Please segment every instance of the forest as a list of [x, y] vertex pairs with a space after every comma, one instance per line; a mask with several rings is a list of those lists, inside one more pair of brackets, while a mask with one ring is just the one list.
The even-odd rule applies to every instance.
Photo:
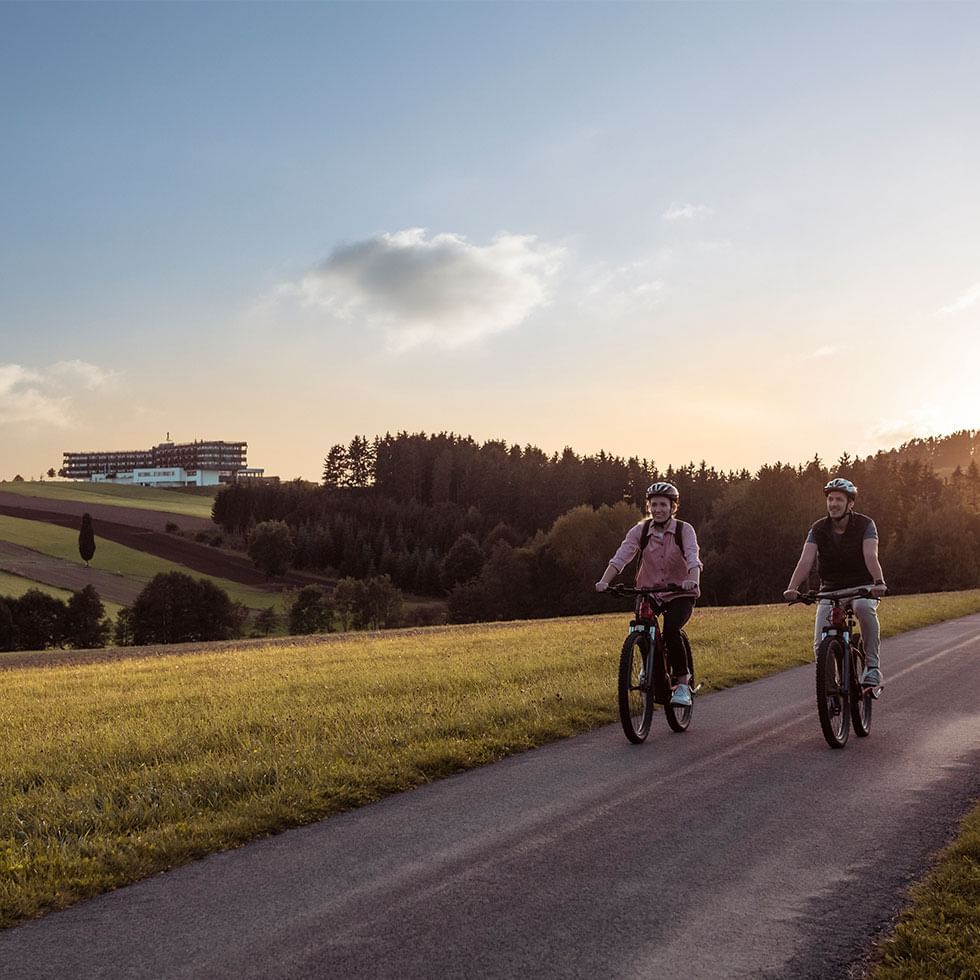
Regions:
[[892, 593], [913, 593], [974, 588], [980, 583], [980, 431], [964, 430], [948, 436], [907, 442], [898, 448], [863, 458], [846, 455], [829, 465], [816, 456], [801, 464], [774, 462], [752, 471], [720, 471], [704, 462], [660, 469], [651, 460], [607, 454], [581, 455], [566, 447], [561, 454], [452, 434], [398, 433], [333, 446], [325, 457], [322, 484], [230, 485], [217, 496], [212, 516], [228, 532], [245, 534], [264, 521], [285, 521], [292, 535], [294, 567], [340, 577], [388, 575], [397, 587], [413, 594], [447, 598], [451, 619], [458, 622], [588, 613], [609, 607], [591, 588], [630, 525], [640, 519], [646, 486], [660, 478], [675, 483], [681, 494], [679, 517], [696, 527], [704, 567], [701, 604], [721, 605], [779, 602], [811, 522], [825, 515], [822, 487], [831, 476], [847, 476], [860, 487], [856, 510], [873, 517], [879, 530], [881, 562]]

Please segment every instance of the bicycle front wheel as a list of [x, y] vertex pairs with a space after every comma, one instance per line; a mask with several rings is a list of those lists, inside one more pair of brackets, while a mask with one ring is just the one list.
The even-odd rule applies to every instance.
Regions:
[[647, 633], [636, 631], [629, 634], [622, 649], [619, 671], [618, 696], [620, 720], [627, 739], [634, 744], [642, 743], [649, 733], [654, 705], [653, 679], [650, 675], [649, 664], [650, 639]]
[[864, 691], [859, 683], [865, 669], [866, 663], [863, 641], [858, 635], [856, 643], [852, 643], [851, 649], [852, 655], [852, 671], [851, 688], [852, 694], [850, 700], [851, 718], [856, 735], [864, 738], [870, 734], [872, 717], [873, 695], [871, 689]]
[[[664, 708], [665, 716], [669, 726], [674, 732], [680, 733], [686, 731], [690, 724], [693, 714], [693, 706], [674, 706], [668, 702]], [[695, 684], [694, 679], [692, 654], [690, 644], [686, 634], [682, 629], [681, 637], [685, 647], [690, 685], [693, 691]]]
[[823, 640], [818, 649], [816, 667], [816, 689], [818, 713], [822, 732], [830, 748], [842, 749], [849, 738], [850, 714], [844, 682], [844, 646], [837, 637], [828, 637]]

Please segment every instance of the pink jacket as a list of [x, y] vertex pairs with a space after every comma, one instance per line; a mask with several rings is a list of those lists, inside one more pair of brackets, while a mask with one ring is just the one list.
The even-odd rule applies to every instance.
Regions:
[[[661, 535], [651, 523], [649, 536], [636, 577], [635, 587], [644, 588], [669, 582], [680, 583], [689, 578], [689, 571], [703, 568], [699, 555], [699, 547], [693, 526], [686, 524], [682, 533], [683, 549], [674, 541], [678, 523], [673, 517], [667, 524]], [[630, 529], [610, 563], [620, 572], [638, 553], [644, 521], [640, 521]], [[665, 601], [684, 595], [700, 596], [700, 588], [692, 592], [674, 592], [662, 594]]]

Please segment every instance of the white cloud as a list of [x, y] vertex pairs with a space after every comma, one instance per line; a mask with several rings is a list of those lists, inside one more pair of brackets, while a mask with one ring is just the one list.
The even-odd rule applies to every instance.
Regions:
[[669, 253], [658, 253], [652, 256], [640, 258], [614, 267], [601, 263], [583, 271], [577, 282], [582, 292], [578, 303], [579, 307], [600, 309], [603, 315], [621, 315], [631, 312], [640, 312], [654, 302], [659, 302], [661, 293], [668, 287], [660, 273], [669, 258]]
[[893, 447], [914, 438], [921, 438], [950, 433], [961, 427], [946, 408], [931, 404], [924, 404], [916, 408], [912, 409], [901, 416], [882, 420], [867, 429], [866, 436], [877, 447]]
[[474, 245], [461, 236], [447, 232], [429, 237], [425, 228], [382, 234], [340, 247], [298, 282], [280, 287], [279, 296], [297, 297], [307, 305], [323, 308], [341, 320], [383, 330], [392, 350], [404, 350], [425, 343], [456, 347], [517, 327], [548, 301], [548, 281], [561, 267], [565, 250], [538, 242], [534, 237], [501, 233], [485, 246]]
[[715, 212], [708, 205], [672, 202], [663, 214], [663, 220], [670, 222], [682, 220], [692, 221], [707, 218]]
[[822, 346], [803, 358], [807, 360], [812, 359], [818, 359], [832, 356], [838, 352], [840, 348], [833, 346]]
[[119, 376], [117, 372], [110, 370], [76, 359], [71, 361], [60, 361], [53, 365], [50, 370], [51, 375], [62, 379], [69, 384], [77, 382], [88, 390], [94, 390], [110, 387], [118, 380]]
[[942, 307], [937, 311], [937, 315], [946, 316], [952, 316], [958, 314], [975, 305], [980, 299], [980, 283], [976, 283], [960, 296], [952, 303]]
[[41, 371], [16, 364], [0, 364], [0, 425], [34, 425], [64, 428], [73, 424], [73, 401], [76, 390], [80, 388], [91, 390], [102, 387], [117, 378], [116, 373], [78, 360], [67, 362], [60, 362]]

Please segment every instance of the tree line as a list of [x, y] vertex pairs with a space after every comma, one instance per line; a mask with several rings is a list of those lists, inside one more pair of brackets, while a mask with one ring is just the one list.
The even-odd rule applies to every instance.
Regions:
[[284, 618], [273, 608], [262, 609], [252, 618], [249, 610], [208, 579], [193, 577], [180, 571], [155, 575], [131, 604], [120, 610], [114, 623], [108, 615], [97, 591], [91, 584], [64, 600], [32, 587], [19, 597], [0, 596], [0, 651], [31, 651], [55, 648], [92, 649], [104, 647], [111, 642], [123, 646], [212, 641], [241, 638], [251, 631], [252, 637], [264, 637], [274, 633], [305, 634], [372, 629], [414, 624], [418, 621], [403, 612], [402, 595], [387, 576], [339, 580], [331, 593], [316, 586], [307, 586], [291, 598]]
[[[681, 517], [696, 527], [705, 566], [702, 603], [724, 605], [778, 601], [810, 524], [825, 514], [822, 487], [831, 476], [847, 476], [861, 488], [857, 509], [873, 517], [879, 529], [881, 558], [892, 591], [909, 593], [976, 587], [980, 582], [980, 433], [965, 430], [943, 439], [919, 440], [861, 459], [844, 455], [830, 467], [817, 457], [799, 466], [775, 462], [755, 471], [720, 471], [704, 462], [660, 470], [652, 461], [603, 453], [581, 456], [569, 449], [549, 455], [538, 449], [448, 434], [400, 433], [333, 447], [325, 458], [322, 486], [297, 481], [277, 486], [231, 485], [218, 493], [213, 518], [229, 532], [247, 535], [263, 522], [282, 522], [288, 530], [293, 566], [329, 575], [359, 579], [386, 574], [399, 589], [448, 599], [452, 618], [458, 621], [581, 613], [605, 608], [590, 589], [630, 524], [640, 519], [646, 486], [662, 478], [676, 484], [681, 492]], [[951, 472], [937, 475], [938, 463]]]

